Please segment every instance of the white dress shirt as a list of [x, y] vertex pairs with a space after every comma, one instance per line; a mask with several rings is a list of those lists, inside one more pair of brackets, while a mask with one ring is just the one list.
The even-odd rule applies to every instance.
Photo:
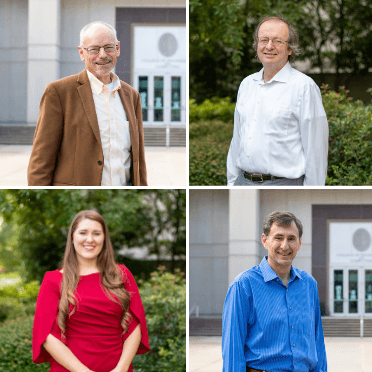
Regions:
[[289, 62], [269, 81], [264, 83], [262, 70], [245, 78], [239, 88], [234, 117], [234, 127], [233, 136], [227, 158], [227, 173], [228, 185], [233, 185], [241, 170], [245, 171], [294, 179], [304, 175], [304, 185], [321, 186], [325, 184], [327, 169], [328, 143], [328, 123], [319, 88], [311, 78], [292, 68]]
[[104, 165], [102, 175], [101, 186], [125, 186], [130, 179], [131, 153], [130, 154], [131, 144], [129, 123], [121, 100], [118, 91], [121, 87], [120, 80], [115, 74], [111, 73], [112, 83], [105, 85], [90, 72], [87, 71], [92, 90], [98, 122], [104, 157]]

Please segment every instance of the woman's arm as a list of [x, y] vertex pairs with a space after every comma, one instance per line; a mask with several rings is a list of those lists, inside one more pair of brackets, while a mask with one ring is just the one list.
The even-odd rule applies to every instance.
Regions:
[[141, 339], [141, 329], [139, 323], [134, 330], [125, 341], [123, 347], [122, 353], [119, 361], [116, 367], [112, 372], [127, 372], [134, 357], [138, 349]]
[[79, 372], [92, 371], [82, 363], [78, 359], [66, 345], [55, 337], [53, 335], [49, 334], [46, 339], [46, 340], [43, 344], [44, 347], [53, 358], [60, 364], [67, 369], [72, 372]]

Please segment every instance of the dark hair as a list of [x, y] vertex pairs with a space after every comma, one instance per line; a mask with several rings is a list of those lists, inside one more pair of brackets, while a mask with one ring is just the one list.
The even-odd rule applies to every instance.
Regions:
[[278, 226], [285, 227], [289, 227], [293, 222], [296, 224], [299, 234], [299, 238], [301, 238], [303, 233], [303, 227], [301, 222], [293, 213], [285, 211], [281, 212], [277, 211], [273, 211], [275, 212], [272, 212], [265, 218], [263, 226], [263, 231], [266, 236], [269, 236], [271, 227], [275, 222]]
[[288, 27], [289, 31], [289, 39], [288, 48], [292, 50], [292, 54], [288, 56], [288, 61], [293, 61], [295, 56], [299, 55], [300, 53], [299, 42], [298, 34], [294, 27], [289, 23], [282, 18], [280, 17], [274, 16], [272, 17], [267, 17], [263, 18], [257, 27], [254, 33], [254, 38], [253, 47], [257, 52], [258, 42], [258, 34], [260, 26], [264, 23], [264, 22], [273, 20], [276, 21], [281, 21], [285, 23]]

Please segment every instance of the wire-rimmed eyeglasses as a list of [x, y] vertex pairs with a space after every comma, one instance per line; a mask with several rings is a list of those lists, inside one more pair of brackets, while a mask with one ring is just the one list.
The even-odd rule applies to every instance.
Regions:
[[280, 46], [284, 45], [284, 43], [288, 42], [289, 44], [289, 40], [285, 41], [279, 38], [277, 38], [269, 39], [271, 38], [265, 37], [261, 37], [263, 38], [258, 38], [258, 43], [262, 45], [267, 45], [269, 42], [271, 40], [273, 45], [276, 46]]
[[107, 54], [115, 52], [118, 44], [116, 44], [114, 45], [96, 46], [87, 48], [83, 47], [82, 48], [86, 50], [87, 50], [88, 53], [92, 55], [98, 55], [102, 47]]

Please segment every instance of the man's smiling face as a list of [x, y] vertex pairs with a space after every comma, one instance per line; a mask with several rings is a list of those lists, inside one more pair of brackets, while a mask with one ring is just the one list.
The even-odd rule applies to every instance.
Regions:
[[301, 238], [299, 238], [299, 230], [294, 222], [288, 226], [279, 226], [276, 222], [271, 225], [269, 236], [262, 234], [262, 243], [268, 251], [268, 262], [273, 269], [281, 267], [282, 268], [290, 268], [292, 262], [296, 256], [301, 246]]
[[288, 43], [286, 42], [281, 46], [274, 46], [271, 40], [277, 38], [283, 41], [288, 41], [289, 35], [289, 30], [287, 25], [283, 22], [279, 20], [270, 20], [263, 23], [260, 27], [258, 33], [258, 39], [265, 38], [271, 39], [267, 45], [263, 45], [260, 43], [258, 43], [257, 52], [258, 57], [265, 68], [273, 69], [278, 71], [286, 64], [288, 60], [288, 56], [292, 54], [292, 50], [288, 48]]
[[80, 59], [85, 62], [86, 69], [104, 83], [106, 84], [110, 82], [110, 74], [117, 61], [117, 58], [120, 54], [120, 42], [116, 42], [115, 37], [110, 34], [105, 27], [94, 28], [94, 31], [88, 33], [88, 34], [83, 41], [84, 48], [88, 48], [100, 46], [106, 46], [118, 44], [116, 50], [112, 53], [106, 53], [102, 47], [99, 53], [95, 55], [89, 54], [87, 50], [79, 47]]

